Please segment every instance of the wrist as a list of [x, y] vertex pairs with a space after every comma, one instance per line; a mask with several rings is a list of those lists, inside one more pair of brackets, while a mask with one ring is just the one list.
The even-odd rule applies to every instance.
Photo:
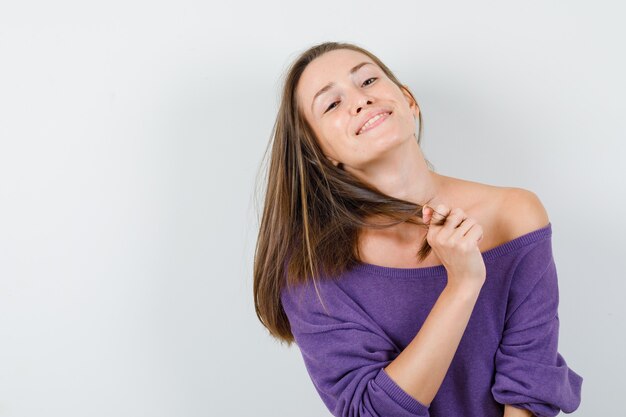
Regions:
[[466, 279], [460, 280], [461, 282], [457, 279], [451, 280], [449, 279], [446, 287], [450, 293], [451, 292], [464, 296], [471, 297], [477, 297], [481, 290], [484, 282], [473, 280]]

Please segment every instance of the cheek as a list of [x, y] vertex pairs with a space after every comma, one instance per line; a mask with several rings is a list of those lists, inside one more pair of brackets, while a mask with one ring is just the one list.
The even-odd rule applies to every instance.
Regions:
[[342, 118], [336, 117], [331, 120], [330, 124], [330, 128], [333, 133], [336, 134], [340, 132], [345, 129], [345, 123], [346, 123]]
[[416, 120], [413, 112], [405, 98], [401, 96], [399, 103], [402, 103], [396, 110], [399, 121], [400, 119], [402, 125], [410, 125], [414, 124]]
[[319, 126], [319, 131], [317, 135], [321, 147], [325, 154], [331, 156], [336, 157], [338, 153], [342, 153], [341, 149], [347, 145], [346, 136], [347, 129], [344, 121], [339, 118], [329, 119]]
[[315, 137], [318, 144], [324, 154], [327, 155], [331, 152], [332, 147], [329, 139], [332, 137], [329, 134], [328, 130], [323, 127], [319, 127], [318, 129], [315, 129]]
[[340, 143], [348, 131], [348, 120], [342, 117], [337, 117], [334, 115], [327, 115], [329, 116], [318, 125], [318, 136], [322, 142], [325, 142], [330, 145]]

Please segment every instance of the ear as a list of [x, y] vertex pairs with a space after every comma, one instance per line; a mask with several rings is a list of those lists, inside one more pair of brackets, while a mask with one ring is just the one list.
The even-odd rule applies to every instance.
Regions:
[[407, 101], [416, 119], [418, 116], [420, 111], [419, 107], [417, 103], [413, 98], [407, 86], [403, 85], [401, 88], [401, 90]]

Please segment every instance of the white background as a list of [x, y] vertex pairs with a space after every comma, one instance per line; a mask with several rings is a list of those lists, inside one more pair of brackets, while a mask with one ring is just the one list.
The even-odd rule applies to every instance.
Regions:
[[0, 417], [130, 416], [325, 416], [329, 414], [314, 389], [295, 344], [290, 350], [271, 339], [254, 314], [252, 294], [252, 262], [261, 204], [254, 201], [255, 183], [277, 110], [281, 78], [289, 63], [303, 50], [322, 41], [351, 41], [377, 54], [414, 93], [422, 109], [424, 121], [423, 151], [441, 174], [497, 185], [523, 187], [538, 194], [550, 216], [560, 289], [560, 351], [572, 369], [584, 377], [582, 403], [575, 416], [593, 416], [622, 414], [625, 337], [625, 145], [626, 82], [624, 6], [618, 1], [431, 2], [329, 1], [206, 2], [94, 1], [8, 1], [0, 3]]

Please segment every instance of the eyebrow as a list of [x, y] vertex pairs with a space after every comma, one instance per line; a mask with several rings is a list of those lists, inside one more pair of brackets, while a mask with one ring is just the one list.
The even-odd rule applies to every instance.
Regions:
[[[325, 86], [317, 92], [313, 98], [311, 106], [311, 110], [313, 113], [313, 106], [316, 100], [320, 95], [325, 93], [332, 88], [335, 84], [334, 82], [330, 82]], [[362, 62], [350, 69], [349, 74], [351, 75], [355, 73], [357, 71], [363, 66], [367, 64], [375, 65], [373, 63], [369, 62]]]

